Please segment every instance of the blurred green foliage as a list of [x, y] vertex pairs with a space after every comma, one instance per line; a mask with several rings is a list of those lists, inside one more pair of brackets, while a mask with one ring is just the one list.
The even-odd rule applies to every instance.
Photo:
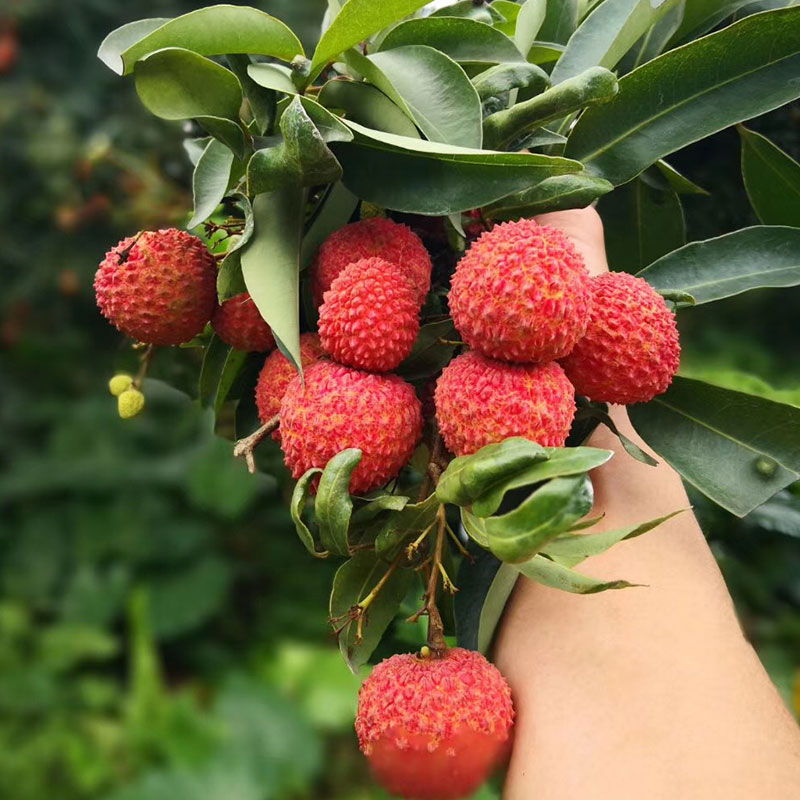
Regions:
[[[132, 18], [177, 15], [198, 5], [187, 0], [140, 0], [132, 7], [106, 0], [38, 0], [13, 0], [0, 10], [0, 213], [5, 233], [0, 260], [5, 281], [0, 304], [0, 797], [18, 800], [324, 800], [373, 800], [384, 796], [369, 785], [351, 727], [359, 681], [346, 670], [327, 631], [325, 612], [333, 565], [311, 561], [296, 538], [286, 508], [286, 481], [251, 476], [230, 457], [230, 444], [213, 436], [209, 417], [159, 380], [149, 382], [147, 412], [131, 422], [121, 422], [106, 388], [111, 363], [129, 367], [133, 357], [95, 309], [91, 280], [105, 249], [138, 228], [182, 224], [190, 207], [190, 170], [180, 145], [179, 126], [155, 120], [141, 108], [133, 92], [94, 59], [97, 45], [107, 31]], [[800, 660], [800, 493], [786, 492], [741, 522], [696, 497], [697, 508], [740, 608], [744, 624], [788, 700]], [[685, 372], [800, 404], [796, 311], [800, 291], [760, 292], [684, 314]], [[684, 154], [677, 166], [715, 195], [685, 201], [690, 239], [720, 234], [751, 219], [738, 173], [738, 139], [726, 132]], [[313, 42], [325, 5], [325, 0], [272, 0], [265, 6]], [[775, 113], [756, 126], [792, 154], [799, 152], [797, 112]], [[159, 354], [153, 373], [179, 383], [198, 369], [191, 350]], [[278, 468], [279, 452], [271, 443], [266, 455]], [[496, 789], [486, 788], [480, 800], [499, 797]]]

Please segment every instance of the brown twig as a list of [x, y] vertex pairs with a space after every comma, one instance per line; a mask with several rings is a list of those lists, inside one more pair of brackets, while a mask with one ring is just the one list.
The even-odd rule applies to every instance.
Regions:
[[140, 365], [136, 375], [133, 381], [133, 386], [139, 390], [146, 375], [151, 361], [155, 351], [154, 345], [148, 344], [140, 357]]
[[280, 419], [278, 415], [275, 416], [250, 435], [237, 441], [234, 446], [233, 453], [234, 457], [244, 457], [250, 473], [254, 474], [256, 470], [254, 458], [254, 451], [257, 446], [278, 427]]

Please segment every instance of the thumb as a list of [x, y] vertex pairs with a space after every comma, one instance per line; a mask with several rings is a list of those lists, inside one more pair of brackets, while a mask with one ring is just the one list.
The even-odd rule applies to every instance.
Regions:
[[571, 240], [584, 259], [588, 270], [591, 275], [598, 275], [608, 271], [605, 249], [602, 222], [599, 215], [593, 207], [588, 208], [554, 212], [540, 215], [535, 218], [537, 223], [554, 227], [564, 232]]

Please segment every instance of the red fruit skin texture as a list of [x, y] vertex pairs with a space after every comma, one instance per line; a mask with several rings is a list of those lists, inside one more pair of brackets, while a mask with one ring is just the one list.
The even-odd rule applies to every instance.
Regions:
[[262, 317], [249, 293], [244, 292], [227, 300], [217, 307], [212, 315], [211, 322], [216, 333], [222, 341], [234, 348], [242, 351], [265, 352], [275, 348], [275, 341], [269, 326]]
[[666, 391], [679, 367], [680, 359], [679, 335], [674, 313], [668, 309], [665, 301], [645, 280], [626, 273], [614, 272], [594, 277], [591, 281], [593, 305], [586, 333], [562, 364], [578, 393], [594, 401], [618, 404], [645, 402]]
[[[287, 388], [293, 379], [297, 376], [297, 372], [291, 363], [279, 350], [275, 350], [266, 358], [258, 378], [256, 388], [256, 402], [259, 418], [264, 425], [280, 412], [281, 403]], [[301, 364], [304, 371], [311, 365], [324, 356], [318, 335], [314, 333], [305, 333], [300, 335]], [[280, 427], [272, 433], [273, 440], [280, 441]]]
[[352, 262], [365, 258], [378, 257], [395, 264], [406, 270], [417, 290], [418, 306], [422, 305], [430, 287], [432, 265], [430, 257], [421, 239], [407, 226], [386, 218], [375, 217], [349, 224], [333, 233], [320, 247], [311, 269], [313, 295], [318, 306], [323, 302], [325, 293], [342, 270]]
[[419, 308], [416, 289], [404, 269], [381, 258], [373, 257], [351, 263], [338, 275], [324, 295], [324, 301], [319, 310], [319, 333], [323, 348], [337, 362], [369, 371], [386, 372], [398, 366], [410, 353], [419, 330]]
[[476, 240], [459, 262], [453, 275], [449, 297], [450, 311], [456, 327], [470, 347], [496, 359], [523, 363], [555, 360], [567, 355], [585, 331], [590, 309], [589, 276], [582, 258], [567, 237], [560, 230], [547, 226], [540, 226], [533, 220], [523, 220], [499, 224]]
[[356, 728], [361, 749], [367, 757], [376, 780], [390, 793], [412, 800], [456, 800], [470, 796], [506, 758], [510, 748], [514, 714], [510, 688], [498, 670], [477, 652], [453, 648], [442, 658], [422, 659], [412, 654], [396, 655], [377, 665], [360, 689]]
[[361, 494], [381, 486], [396, 475], [409, 460], [421, 435], [422, 419], [420, 404], [411, 385], [395, 375], [378, 375], [322, 360], [312, 365], [304, 372], [305, 388], [298, 376], [291, 381], [283, 397], [280, 412], [281, 444], [287, 465], [296, 479], [313, 467], [323, 468], [334, 455], [348, 448], [362, 449], [362, 459], [353, 472], [350, 485], [350, 493]]
[[124, 334], [139, 341], [160, 346], [177, 345], [188, 341], [201, 332], [210, 319], [216, 304], [216, 265], [205, 245], [199, 238], [178, 229], [163, 229], [158, 231], [147, 231], [138, 236], [124, 239], [107, 253], [96, 274], [94, 284], [98, 306], [105, 317]]
[[576, 412], [575, 391], [560, 365], [555, 362], [540, 364], [510, 364], [487, 358], [476, 351], [469, 351], [457, 357], [446, 366], [437, 382], [435, 393], [436, 414], [440, 432], [448, 449], [457, 456], [470, 455], [488, 444], [497, 443], [511, 436], [521, 436], [543, 446], [559, 447], [564, 445]]

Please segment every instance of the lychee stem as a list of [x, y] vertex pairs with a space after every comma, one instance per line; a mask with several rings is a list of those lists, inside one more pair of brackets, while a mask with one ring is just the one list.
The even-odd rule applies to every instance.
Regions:
[[238, 440], [234, 446], [233, 453], [234, 457], [244, 457], [249, 471], [253, 475], [256, 471], [254, 456], [254, 451], [257, 446], [278, 427], [280, 419], [279, 414], [275, 416], [253, 433], [246, 437]]
[[447, 648], [444, 636], [444, 628], [441, 615], [436, 604], [436, 596], [439, 574], [443, 569], [441, 562], [446, 534], [446, 520], [444, 506], [440, 506], [437, 512], [438, 527], [436, 540], [433, 553], [433, 563], [430, 574], [426, 595], [426, 602], [425, 606], [428, 616], [428, 632], [427, 643], [436, 656], [440, 657], [446, 652]]
[[140, 358], [140, 364], [139, 369], [132, 383], [133, 387], [137, 389], [141, 389], [142, 383], [147, 373], [151, 361], [155, 351], [154, 345], [150, 344], [149, 343]]
[[427, 498], [431, 488], [431, 484], [436, 485], [441, 474], [442, 469], [439, 463], [442, 457], [442, 450], [443, 444], [441, 436], [437, 432], [435, 433], [426, 471], [421, 484], [418, 502], [421, 502]]

